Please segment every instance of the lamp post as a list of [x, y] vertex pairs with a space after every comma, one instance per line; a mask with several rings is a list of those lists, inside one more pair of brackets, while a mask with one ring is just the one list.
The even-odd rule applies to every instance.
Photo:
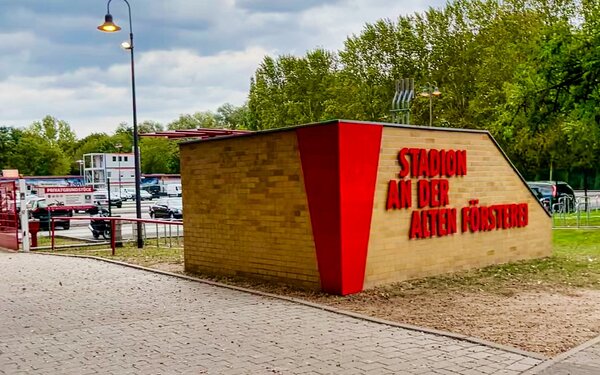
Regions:
[[121, 158], [122, 158], [121, 154], [122, 144], [120, 143], [118, 143], [114, 145], [116, 146], [114, 147], [118, 149], [118, 173], [119, 193], [119, 198], [121, 195], [121, 186], [122, 188], [121, 181]]
[[79, 165], [79, 175], [82, 176], [83, 176], [83, 168], [82, 168], [84, 161], [82, 160], [78, 160], [76, 161]]
[[[141, 176], [140, 167], [140, 159], [138, 143], [138, 131], [137, 124], [136, 101], [135, 80], [134, 59], [134, 48], [130, 5], [127, 0], [123, 0], [126, 4], [128, 8], [129, 22], [129, 42], [125, 42], [121, 44], [123, 48], [130, 51], [131, 63], [132, 102], [133, 114], [133, 138], [134, 158], [136, 206], [136, 217], [141, 220], [141, 208], [140, 185]], [[112, 0], [108, 0], [107, 5], [107, 13], [105, 16], [105, 22], [96, 28], [99, 30], [105, 32], [117, 32], [122, 28], [113, 23], [113, 18], [110, 12], [110, 4]], [[141, 230], [141, 222], [137, 221], [137, 248], [143, 248], [143, 240]]]
[[433, 116], [432, 108], [433, 98], [435, 96], [437, 97], [441, 95], [441, 93], [438, 88], [436, 82], [430, 83], [428, 81], [420, 94], [420, 96], [429, 98], [429, 113], [430, 111], [429, 118], [429, 125], [432, 126]]

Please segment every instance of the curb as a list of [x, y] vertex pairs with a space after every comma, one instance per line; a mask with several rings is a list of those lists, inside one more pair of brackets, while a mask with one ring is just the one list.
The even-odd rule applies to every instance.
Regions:
[[600, 336], [598, 336], [590, 340], [557, 356], [547, 360], [540, 364], [526, 371], [521, 375], [533, 375], [537, 374], [542, 371], [547, 369], [552, 366], [561, 362], [566, 361], [570, 357], [596, 344], [600, 343]]
[[520, 355], [543, 361], [547, 361], [548, 357], [535, 353], [473, 337], [460, 334], [402, 323], [394, 322], [344, 310], [337, 309], [332, 307], [311, 302], [300, 299], [278, 295], [223, 283], [198, 278], [186, 275], [174, 273], [109, 259], [93, 256], [85, 255], [61, 254], [42, 252], [35, 252], [35, 254], [86, 259], [90, 259], [118, 265], [190, 281], [198, 282], [209, 285], [247, 293], [264, 297], [282, 300], [334, 313], [345, 316], [380, 324], [438, 336], [442, 336], [481, 345], [511, 353]]

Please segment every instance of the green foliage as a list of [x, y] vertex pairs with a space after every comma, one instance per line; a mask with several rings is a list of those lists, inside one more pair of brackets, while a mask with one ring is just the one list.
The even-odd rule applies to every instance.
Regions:
[[305, 57], [281, 56], [275, 60], [266, 56], [257, 71], [251, 83], [248, 106], [250, 112], [247, 116], [249, 128], [254, 129], [267, 129], [320, 121], [332, 118], [336, 113], [335, 108], [331, 108], [332, 89], [335, 85], [337, 68], [337, 61], [335, 55], [322, 49], [318, 49], [307, 53]]
[[176, 172], [171, 169], [171, 159], [170, 157], [173, 153], [173, 144], [174, 142], [164, 138], [155, 138], [147, 137], [141, 139], [140, 143], [141, 165], [141, 169], [142, 173], [172, 173]]
[[188, 114], [180, 115], [178, 119], [168, 124], [167, 127], [170, 130], [186, 129], [207, 128], [218, 128], [218, 122], [216, 114], [210, 111], [206, 111], [204, 112], [197, 112], [193, 114]]
[[[79, 162], [84, 154], [95, 153], [133, 152], [133, 128], [126, 123], [120, 123], [112, 135], [104, 133], [93, 133], [81, 139], [77, 138], [67, 122], [48, 115], [23, 129], [8, 127], [0, 127], [0, 169], [18, 169], [22, 175], [79, 175]], [[169, 129], [178, 129], [204, 127], [213, 128], [246, 129], [251, 128], [252, 118], [246, 105], [238, 107], [227, 103], [217, 109], [216, 113], [208, 111], [195, 113], [191, 115], [182, 115], [166, 127]], [[143, 173], [179, 173], [179, 141], [164, 138], [140, 137], [141, 168]], [[145, 121], [137, 125], [139, 134], [159, 132], [166, 128], [156, 121]]]
[[247, 104], [237, 107], [229, 103], [225, 103], [217, 109], [216, 113], [211, 111], [197, 112], [193, 114], [181, 114], [178, 119], [171, 122], [167, 125], [167, 129], [172, 130], [188, 129], [207, 128], [232, 129], [248, 129], [252, 128], [252, 120]]
[[9, 127], [0, 127], [0, 169], [12, 169], [17, 168], [15, 162], [15, 153], [16, 147], [20, 140], [23, 135], [23, 131], [22, 130]]
[[70, 169], [70, 163], [69, 159], [58, 145], [39, 135], [29, 132], [25, 132], [16, 145], [11, 159], [12, 167], [19, 169], [20, 174], [37, 176], [50, 175], [64, 175], [68, 173]]
[[[254, 129], [265, 129], [338, 118], [389, 122], [396, 79], [414, 77], [416, 86], [411, 112], [411, 124], [429, 124], [429, 105], [433, 107], [433, 126], [488, 129], [498, 140], [515, 164], [527, 176], [535, 176], [552, 165], [557, 169], [596, 170], [600, 160], [599, 96], [600, 64], [600, 6], [597, 1], [555, 0], [455, 0], [447, 3], [445, 7], [399, 17], [395, 20], [383, 19], [366, 25], [361, 33], [348, 37], [342, 50], [335, 52], [314, 50], [301, 57], [291, 56], [265, 57], [252, 79], [248, 105]], [[438, 86], [443, 95], [432, 100], [418, 96], [426, 84]]]
[[[149, 120], [139, 124], [140, 134], [166, 129], [217, 128], [261, 130], [341, 118], [375, 121], [389, 121], [396, 79], [414, 77], [416, 98], [412, 101], [411, 124], [428, 124], [430, 102], [433, 109], [432, 124], [437, 126], [486, 129], [492, 133], [517, 167], [527, 177], [547, 175], [549, 166], [575, 175], [600, 173], [600, 52], [600, 5], [596, 0], [451, 0], [444, 7], [367, 24], [359, 34], [348, 36], [341, 51], [328, 51], [317, 48], [301, 56], [265, 56], [252, 78], [247, 103], [239, 107], [226, 103], [216, 110], [183, 114], [165, 126]], [[67, 122], [49, 116], [23, 130], [0, 128], [0, 162], [4, 166], [54, 173], [77, 170], [76, 161], [85, 153], [116, 151], [115, 144], [121, 144], [124, 152], [132, 149], [133, 134], [130, 126], [122, 122], [113, 135], [94, 134], [77, 141]], [[145, 173], [178, 172], [179, 166], [177, 141], [144, 138], [141, 143], [142, 168]], [[430, 100], [418, 95], [425, 85], [436, 85], [443, 95]], [[23, 159], [24, 146], [41, 165], [36, 168]]]

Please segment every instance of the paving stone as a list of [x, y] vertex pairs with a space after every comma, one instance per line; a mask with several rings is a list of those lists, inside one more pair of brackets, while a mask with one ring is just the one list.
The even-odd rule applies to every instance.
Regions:
[[298, 374], [302, 373], [325, 374], [447, 374], [470, 370], [481, 373], [506, 370], [506, 374], [517, 374], [512, 369], [529, 369], [541, 361], [525, 356], [464, 341], [362, 320], [294, 303], [87, 259], [45, 256], [37, 254], [0, 253], [0, 374], [26, 373], [31, 374], [154, 374]]

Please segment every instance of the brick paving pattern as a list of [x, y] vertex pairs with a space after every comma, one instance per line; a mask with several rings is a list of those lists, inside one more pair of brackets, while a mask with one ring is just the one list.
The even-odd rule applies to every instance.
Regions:
[[365, 321], [298, 304], [93, 260], [0, 252], [0, 374], [313, 374], [518, 374], [540, 363], [538, 359], [456, 339]]
[[600, 374], [600, 340], [595, 339], [596, 343], [561, 360], [539, 371], [534, 370], [530, 372], [532, 374], [547, 375], [596, 375]]

